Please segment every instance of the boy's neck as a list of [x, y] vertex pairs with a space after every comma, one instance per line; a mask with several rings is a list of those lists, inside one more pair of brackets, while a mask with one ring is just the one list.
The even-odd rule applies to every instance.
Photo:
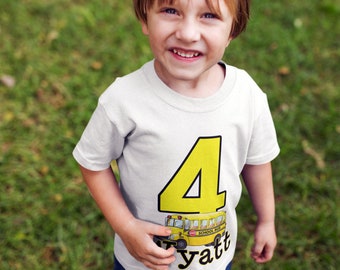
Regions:
[[223, 83], [225, 76], [226, 71], [224, 65], [219, 63], [214, 66], [205, 72], [205, 76], [201, 76], [200, 79], [194, 80], [169, 80], [157, 72], [157, 67], [156, 69], [157, 62], [155, 62], [155, 66], [156, 72], [160, 79], [170, 88], [174, 91], [184, 96], [195, 98], [205, 98], [210, 96], [216, 93], [220, 88]]

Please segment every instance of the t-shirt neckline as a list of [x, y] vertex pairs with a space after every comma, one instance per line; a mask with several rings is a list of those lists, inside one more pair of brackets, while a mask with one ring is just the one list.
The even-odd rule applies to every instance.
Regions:
[[214, 110], [223, 104], [224, 104], [228, 96], [232, 90], [234, 86], [236, 78], [236, 69], [222, 61], [219, 64], [224, 65], [225, 71], [225, 77], [223, 82], [219, 89], [213, 94], [207, 97], [203, 98], [195, 98], [182, 95], [168, 87], [159, 77], [156, 72], [154, 66], [154, 59], [144, 65], [142, 69], [145, 77], [146, 77], [151, 87], [151, 89], [154, 93], [156, 95], [169, 105], [176, 108], [184, 111], [193, 112], [205, 112]]

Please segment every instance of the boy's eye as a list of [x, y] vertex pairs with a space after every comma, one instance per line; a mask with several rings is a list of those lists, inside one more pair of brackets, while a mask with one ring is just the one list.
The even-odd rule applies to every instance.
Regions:
[[168, 14], [176, 15], [174, 14], [177, 14], [177, 11], [173, 8], [166, 8], [161, 11]]
[[204, 13], [202, 17], [208, 19], [214, 19], [218, 17], [216, 14], [210, 13]]

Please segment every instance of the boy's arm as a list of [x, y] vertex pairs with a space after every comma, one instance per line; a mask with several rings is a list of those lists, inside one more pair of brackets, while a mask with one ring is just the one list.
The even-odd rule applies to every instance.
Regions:
[[136, 219], [129, 210], [123, 198], [113, 172], [111, 168], [101, 171], [92, 171], [80, 166], [81, 171], [84, 179], [92, 196], [116, 234], [120, 236], [129, 251], [131, 255], [151, 269], [168, 269], [168, 265], [174, 261], [174, 249], [165, 250], [157, 246], [153, 241], [153, 235], [168, 236], [171, 232], [165, 227]]
[[254, 244], [251, 256], [258, 263], [264, 263], [271, 260], [277, 241], [275, 229], [275, 207], [274, 192], [272, 178], [271, 162], [261, 165], [245, 165], [242, 172], [242, 176], [248, 191], [255, 211], [257, 216], [257, 222], [254, 239]]

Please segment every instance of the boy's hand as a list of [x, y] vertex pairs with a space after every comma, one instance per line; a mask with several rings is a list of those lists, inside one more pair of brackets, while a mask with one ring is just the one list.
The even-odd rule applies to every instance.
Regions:
[[256, 263], [265, 263], [269, 261], [270, 261], [273, 256], [274, 251], [277, 241], [274, 222], [268, 222], [266, 223], [258, 223], [255, 230], [255, 235], [254, 240], [255, 242], [252, 248], [251, 258], [252, 257]]
[[175, 255], [174, 257], [175, 248], [171, 247], [170, 249], [166, 250], [157, 246], [153, 241], [153, 235], [162, 236], [167, 236], [171, 234], [171, 230], [166, 227], [150, 223], [136, 219], [132, 219], [124, 229], [120, 231], [120, 236], [131, 255], [139, 261], [143, 263], [147, 268], [158, 270], [165, 270], [169, 269], [170, 264], [175, 261]]

